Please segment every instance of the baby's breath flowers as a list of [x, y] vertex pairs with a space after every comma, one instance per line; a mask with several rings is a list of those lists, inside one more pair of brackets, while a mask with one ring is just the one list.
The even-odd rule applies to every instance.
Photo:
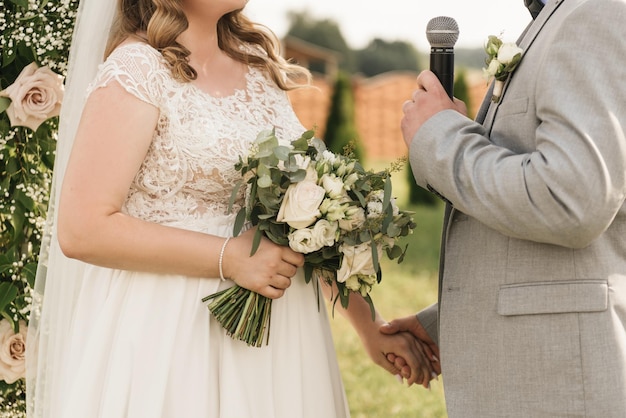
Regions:
[[[262, 235], [278, 244], [287, 246], [305, 255], [304, 276], [307, 283], [314, 279], [321, 279], [336, 286], [338, 290], [332, 303], [339, 301], [344, 308], [348, 306], [350, 292], [359, 293], [369, 304], [374, 318], [374, 307], [370, 295], [373, 286], [383, 278], [379, 263], [382, 256], [402, 261], [406, 250], [396, 244], [398, 239], [411, 233], [415, 226], [411, 213], [399, 209], [391, 195], [391, 170], [376, 172], [364, 170], [355, 158], [334, 154], [326, 149], [323, 142], [315, 138], [312, 131], [307, 131], [288, 146], [280, 145], [273, 131], [263, 131], [258, 136], [250, 155], [241, 157], [235, 168], [242, 173], [242, 179], [235, 188], [233, 196], [237, 195], [239, 188], [248, 185], [250, 192], [247, 205], [238, 212], [233, 235], [238, 235], [246, 221], [257, 227], [255, 242], [257, 246]], [[204, 298], [204, 302], [209, 301], [208, 308], [232, 337], [257, 347], [269, 339], [269, 323], [272, 300], [236, 285]]]
[[492, 98], [492, 102], [498, 102], [500, 98], [505, 81], [518, 65], [522, 58], [523, 50], [514, 43], [504, 43], [498, 36], [490, 35], [485, 46], [485, 51], [487, 54], [486, 63], [487, 67], [483, 68], [483, 75], [489, 81], [494, 77], [495, 81]]

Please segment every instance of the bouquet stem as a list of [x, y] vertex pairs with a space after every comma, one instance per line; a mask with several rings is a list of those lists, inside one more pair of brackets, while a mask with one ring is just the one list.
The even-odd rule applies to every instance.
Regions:
[[266, 346], [269, 341], [271, 308], [272, 300], [242, 287], [236, 285], [210, 295], [202, 299], [203, 303], [213, 299], [208, 305], [208, 309], [225, 329], [228, 335], [234, 338], [245, 342], [250, 346], [260, 347], [267, 331]]

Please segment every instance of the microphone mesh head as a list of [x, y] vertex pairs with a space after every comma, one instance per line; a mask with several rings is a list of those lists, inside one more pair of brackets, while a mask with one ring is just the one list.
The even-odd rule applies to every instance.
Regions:
[[426, 33], [427, 39], [431, 46], [432, 47], [452, 48], [458, 39], [459, 34], [459, 30], [457, 22], [453, 18], [445, 16], [440, 16], [431, 19], [427, 24]]

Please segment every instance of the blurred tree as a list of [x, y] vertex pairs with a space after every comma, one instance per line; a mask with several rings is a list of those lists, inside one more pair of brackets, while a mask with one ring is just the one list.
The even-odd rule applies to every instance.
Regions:
[[[312, 17], [309, 12], [305, 11], [297, 12], [293, 11], [288, 13], [288, 18], [290, 23], [287, 35], [292, 36], [322, 47], [339, 52], [342, 58], [339, 64], [340, 68], [348, 72], [354, 72], [356, 68], [355, 63], [355, 53], [347, 44], [342, 34], [339, 26], [337, 22], [331, 19], [322, 19], [318, 20]], [[320, 69], [311, 68], [312, 72]]]
[[390, 42], [376, 37], [364, 49], [357, 51], [358, 70], [367, 77], [374, 76], [389, 71], [398, 70], [419, 71], [420, 67], [420, 60], [419, 55], [416, 49], [412, 44], [402, 41], [394, 41]]
[[407, 179], [409, 186], [409, 202], [412, 204], [421, 204], [429, 206], [434, 206], [439, 202], [439, 198], [434, 194], [426, 189], [422, 188], [416, 183], [409, 163], [407, 161], [407, 166], [406, 170], [407, 174]]
[[362, 161], [364, 156], [364, 151], [360, 142], [355, 122], [354, 98], [350, 76], [345, 71], [340, 71], [337, 76], [332, 97], [330, 110], [326, 125], [324, 140], [328, 149], [335, 153], [344, 154], [346, 147], [350, 147], [355, 157]]
[[472, 113], [472, 105], [466, 78], [467, 73], [464, 68], [457, 68], [456, 73], [453, 92], [454, 96], [455, 97], [461, 100], [466, 104], [470, 118], [474, 118], [474, 115], [470, 113]]

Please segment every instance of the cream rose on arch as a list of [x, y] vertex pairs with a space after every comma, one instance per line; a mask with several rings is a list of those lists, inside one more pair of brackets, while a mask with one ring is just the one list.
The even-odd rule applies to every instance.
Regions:
[[0, 92], [0, 96], [11, 98], [11, 103], [6, 111], [12, 126], [25, 126], [35, 131], [43, 122], [52, 117], [59, 115], [64, 92], [63, 85], [63, 77], [55, 73], [47, 67], [39, 67], [33, 62], [23, 69], [13, 84]]
[[20, 321], [19, 326], [19, 332], [16, 334], [9, 322], [4, 319], [0, 321], [0, 379], [9, 384], [13, 383], [19, 379], [25, 377], [25, 361], [26, 343], [27, 327], [25, 321]]
[[304, 180], [297, 183], [291, 184], [287, 189], [280, 208], [276, 218], [278, 222], [284, 222], [296, 229], [306, 228], [315, 222], [321, 215], [319, 207], [325, 196], [325, 190], [312, 181]]

